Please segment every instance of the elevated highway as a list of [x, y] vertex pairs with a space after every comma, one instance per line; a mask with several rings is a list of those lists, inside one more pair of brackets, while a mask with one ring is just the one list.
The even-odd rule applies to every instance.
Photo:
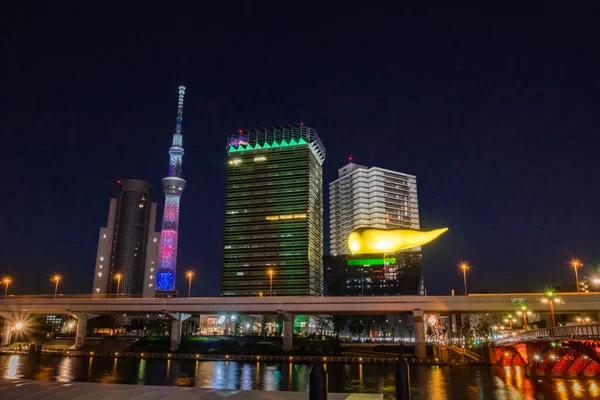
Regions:
[[[76, 343], [76, 347], [80, 346], [83, 342], [87, 328], [87, 320], [97, 315], [125, 313], [132, 314], [168, 314], [173, 318], [172, 327], [172, 349], [178, 346], [182, 320], [191, 314], [278, 314], [284, 317], [284, 349], [292, 349], [294, 316], [299, 314], [330, 315], [364, 315], [413, 313], [415, 324], [415, 340], [417, 357], [425, 356], [425, 336], [423, 320], [424, 313], [439, 314], [496, 313], [503, 314], [513, 312], [518, 309], [518, 305], [525, 303], [530, 311], [549, 313], [548, 306], [541, 301], [543, 297], [543, 293], [514, 293], [512, 294], [498, 294], [459, 296], [383, 296], [361, 297], [255, 297], [169, 298], [100, 298], [88, 295], [60, 295], [56, 299], [43, 296], [13, 296], [0, 302], [0, 316], [14, 320], [28, 314], [68, 314], [78, 319]], [[596, 313], [600, 311], [600, 294], [588, 293], [560, 293], [562, 302], [555, 306], [555, 313]]]
[[[0, 312], [6, 312], [50, 314], [63, 314], [71, 312], [80, 312], [98, 314], [129, 313], [174, 313], [217, 314], [221, 313], [260, 314], [288, 313], [295, 314], [324, 314], [359, 315], [404, 313], [419, 310], [426, 313], [505, 313], [517, 310], [514, 301], [525, 301], [529, 309], [535, 311], [548, 311], [548, 306], [542, 303], [543, 293], [514, 293], [508, 294], [474, 295], [464, 296], [382, 296], [360, 297], [255, 297], [159, 298], [100, 298], [78, 295], [64, 295], [55, 299], [36, 296], [14, 296], [0, 302]], [[560, 293], [562, 303], [555, 305], [555, 313], [596, 312], [600, 311], [600, 294], [588, 293], [583, 294], [571, 293]]]

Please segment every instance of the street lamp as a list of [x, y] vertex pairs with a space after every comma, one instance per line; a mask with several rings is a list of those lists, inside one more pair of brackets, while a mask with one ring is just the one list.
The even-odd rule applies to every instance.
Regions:
[[270, 297], [272, 297], [272, 285], [273, 281], [274, 269], [270, 268], [267, 272], [270, 278]]
[[516, 317], [515, 319], [510, 313], [507, 318], [504, 319], [504, 322], [509, 324], [511, 331], [513, 330], [513, 323], [517, 321]]
[[12, 282], [11, 278], [7, 277], [5, 277], [2, 279], [2, 283], [5, 284], [5, 290], [4, 297], [6, 300], [8, 289], [9, 284]]
[[55, 288], [54, 295], [54, 299], [56, 299], [58, 287], [59, 283], [61, 279], [61, 276], [57, 274], [55, 274], [51, 279], [51, 281], [55, 282]]
[[580, 285], [578, 275], [578, 269], [582, 267], [583, 266], [582, 262], [578, 259], [572, 259], [571, 262], [571, 266], [574, 270], [575, 272], [576, 280], [577, 292], [580, 293]]
[[527, 310], [527, 307], [522, 305], [521, 310], [517, 311], [517, 314], [523, 316], [523, 328], [526, 329], [527, 329], [527, 320], [529, 315], [532, 315], [532, 312]]
[[118, 273], [116, 275], [115, 273], [114, 279], [118, 280], [117, 281], [117, 286], [116, 297], [120, 296], [119, 295], [120, 284], [122, 276], [122, 274]]
[[186, 272], [186, 277], [188, 280], [188, 298], [191, 297], [191, 283], [192, 279], [194, 276], [195, 275], [193, 270], [189, 270], [187, 271]]
[[463, 273], [464, 283], [464, 293], [466, 297], [468, 295], [467, 286], [466, 273], [470, 268], [470, 267], [466, 262], [462, 262], [459, 266]]
[[542, 300], [543, 303], [549, 303], [550, 307], [553, 327], [555, 327], [556, 326], [555, 315], [554, 307], [554, 303], [560, 303], [562, 299], [555, 297], [555, 293], [550, 290], [545, 293], [545, 297]]

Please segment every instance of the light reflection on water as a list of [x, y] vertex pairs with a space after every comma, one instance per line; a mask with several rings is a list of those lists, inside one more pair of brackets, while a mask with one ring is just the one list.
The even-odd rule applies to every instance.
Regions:
[[[251, 389], [265, 390], [308, 391], [308, 377], [311, 366], [306, 364], [220, 361], [170, 360], [112, 358], [42, 357], [38, 361], [20, 355], [0, 356], [0, 377], [7, 379], [19, 379], [56, 380], [62, 382], [81, 381], [182, 386], [192, 386], [204, 388]], [[524, 367], [452, 367], [420, 366], [411, 370], [411, 386], [414, 400], [435, 399], [504, 399], [527, 400], [541, 398], [550, 400], [577, 399], [600, 399], [600, 379], [561, 379], [527, 378]], [[328, 363], [327, 368], [330, 392], [383, 393], [387, 399], [392, 399], [394, 391], [393, 366], [369, 364], [336, 364]]]

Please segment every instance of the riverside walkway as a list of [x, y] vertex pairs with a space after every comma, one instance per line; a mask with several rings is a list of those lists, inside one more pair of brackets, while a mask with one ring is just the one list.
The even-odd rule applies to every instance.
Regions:
[[[81, 382], [65, 383], [54, 381], [17, 380], [0, 380], [0, 398], [7, 399], [29, 398], [42, 399], [75, 399], [98, 400], [102, 399], [119, 400], [127, 400], [135, 398], [147, 400], [184, 400], [188, 399], [217, 400], [227, 399], [236, 400], [302, 400], [310, 398], [308, 392], [299, 392], [265, 391], [229, 389], [209, 389], [189, 387], [154, 386], [145, 385], [107, 384]], [[383, 400], [383, 395], [375, 394], [355, 394], [329, 393], [328, 400]]]

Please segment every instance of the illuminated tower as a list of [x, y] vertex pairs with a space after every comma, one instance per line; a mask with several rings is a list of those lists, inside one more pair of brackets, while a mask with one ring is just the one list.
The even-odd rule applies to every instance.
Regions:
[[182, 166], [182, 160], [184, 153], [181, 130], [185, 87], [180, 85], [179, 90], [178, 108], [176, 122], [176, 130], [173, 136], [173, 140], [169, 152], [170, 159], [169, 172], [167, 177], [163, 178], [162, 183], [165, 196], [165, 202], [159, 250], [158, 263], [158, 268], [156, 276], [156, 291], [173, 291], [175, 287], [177, 253], [179, 210], [180, 198], [186, 184], [185, 180], [181, 178]]

